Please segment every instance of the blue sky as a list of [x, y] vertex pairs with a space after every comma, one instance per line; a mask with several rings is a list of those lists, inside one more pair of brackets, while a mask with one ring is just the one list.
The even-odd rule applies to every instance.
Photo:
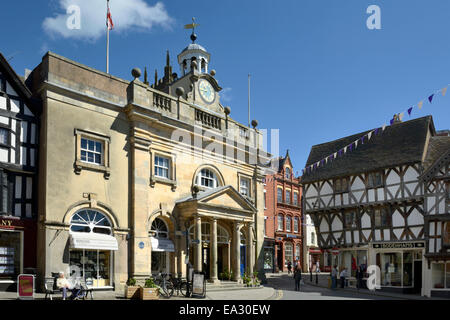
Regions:
[[[175, 0], [165, 1], [135, 0], [111, 0], [111, 11], [115, 27], [111, 34], [111, 58], [110, 70], [113, 75], [131, 80], [130, 70], [134, 67], [148, 67], [151, 80], [156, 67], [162, 75], [167, 48], [171, 53], [172, 59], [189, 43], [189, 31], [182, 29], [194, 15], [201, 26], [197, 29], [198, 42], [212, 54], [211, 67], [216, 70], [219, 83], [226, 91], [227, 100], [223, 104], [231, 106], [233, 119], [247, 123], [247, 73], [252, 74], [252, 119], [258, 119], [261, 128], [280, 129], [280, 152], [283, 156], [288, 148], [296, 171], [303, 168], [312, 145], [325, 142], [380, 126], [388, 122], [394, 113], [402, 112], [428, 95], [450, 83], [450, 20], [448, 16], [450, 4], [449, 0], [388, 0], [281, 0], [237, 1]], [[17, 0], [4, 2], [0, 14], [0, 25], [3, 31], [0, 51], [8, 58], [13, 56], [10, 62], [19, 74], [23, 74], [25, 68], [34, 69], [47, 49], [97, 69], [105, 70], [105, 36], [102, 31], [105, 21], [105, 0], [39, 0], [33, 1]], [[437, 129], [450, 129], [450, 93], [445, 97], [436, 97], [432, 104], [425, 103], [422, 110], [414, 109], [411, 118], [432, 114]], [[65, 14], [63, 7], [72, 4], [81, 4], [81, 30], [76, 34], [58, 32], [56, 16]], [[373, 4], [381, 7], [381, 30], [370, 30], [366, 27], [367, 7]]]

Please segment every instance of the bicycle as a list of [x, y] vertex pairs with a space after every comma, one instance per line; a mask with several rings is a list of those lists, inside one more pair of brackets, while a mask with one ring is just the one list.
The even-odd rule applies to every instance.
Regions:
[[[188, 283], [188, 282], [180, 277], [174, 278], [171, 273], [169, 276], [169, 281], [172, 282], [174, 289], [175, 291], [176, 289], [177, 296], [178, 296], [180, 292], [185, 297], [190, 297], [187, 295]], [[192, 286], [191, 284], [189, 285], [190, 289], [190, 294], [192, 291]]]
[[161, 289], [161, 295], [165, 297], [165, 298], [169, 298], [173, 296], [174, 290], [174, 286], [172, 282], [166, 279], [167, 277], [167, 273], [160, 273], [161, 279], [155, 279], [155, 284], [157, 284]]

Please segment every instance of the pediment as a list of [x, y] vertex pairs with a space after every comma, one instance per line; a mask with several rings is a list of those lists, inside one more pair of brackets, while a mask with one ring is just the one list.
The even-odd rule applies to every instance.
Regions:
[[232, 187], [230, 186], [212, 193], [207, 196], [200, 199], [199, 203], [208, 205], [213, 206], [233, 209], [249, 211], [253, 211], [256, 212], [256, 208], [243, 196]]

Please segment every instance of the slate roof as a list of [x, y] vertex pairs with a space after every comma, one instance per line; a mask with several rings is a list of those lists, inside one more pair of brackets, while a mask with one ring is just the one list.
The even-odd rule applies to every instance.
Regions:
[[[310, 172], [305, 173], [302, 178], [302, 183], [309, 183], [315, 181], [346, 176], [357, 173], [375, 171], [383, 168], [406, 164], [416, 163], [422, 161], [427, 138], [427, 132], [431, 129], [433, 136], [435, 132], [433, 121], [431, 116], [424, 117], [394, 124], [385, 128], [384, 132], [379, 131], [378, 135], [372, 137], [368, 142], [366, 138], [364, 144], [359, 141], [357, 148], [330, 162]], [[312, 146], [306, 166], [313, 164], [338, 151], [361, 137], [372, 130], [368, 130], [357, 134], [322, 144]]]
[[425, 156], [424, 165], [424, 170], [426, 170], [432, 166], [436, 161], [446, 153], [450, 151], [450, 136], [434, 136], [430, 138], [430, 139], [426, 157]]

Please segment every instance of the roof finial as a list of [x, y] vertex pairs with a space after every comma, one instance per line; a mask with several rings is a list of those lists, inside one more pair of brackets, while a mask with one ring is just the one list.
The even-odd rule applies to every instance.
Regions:
[[170, 66], [170, 59], [169, 50], [167, 50], [166, 59], [166, 66]]
[[192, 20], [192, 24], [185, 25], [184, 28], [187, 29], [192, 29], [192, 33], [190, 37], [193, 43], [195, 43], [196, 39], [197, 39], [197, 35], [195, 33], [195, 27], [199, 26], [199, 24], [196, 24], [195, 21], [195, 17], [193, 17]]

